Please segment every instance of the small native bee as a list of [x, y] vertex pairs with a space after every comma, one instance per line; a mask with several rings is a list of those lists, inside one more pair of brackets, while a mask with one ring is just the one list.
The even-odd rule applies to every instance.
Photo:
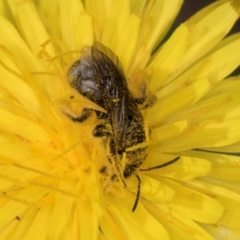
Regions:
[[[96, 126], [93, 131], [93, 136], [104, 138], [109, 151], [108, 160], [112, 168], [112, 171], [106, 166], [101, 167], [100, 172], [110, 172], [110, 176], [102, 190], [106, 191], [114, 181], [120, 181], [126, 187], [125, 179], [135, 173], [138, 180], [138, 189], [136, 199], [132, 211], [136, 209], [140, 193], [140, 185], [141, 181], [136, 172], [147, 157], [148, 149], [148, 140], [150, 131], [149, 127], [145, 124], [144, 118], [138, 106], [144, 102], [144, 98], [140, 99], [134, 99], [128, 88], [123, 69], [116, 55], [108, 48], [99, 42], [95, 42], [91, 47], [84, 47], [81, 51], [81, 55], [80, 59], [73, 63], [69, 70], [67, 75], [71, 86], [88, 99], [105, 109], [107, 112], [102, 112], [88, 108], [83, 109], [81, 116], [74, 116], [65, 113], [73, 122], [82, 122], [89, 118], [94, 111], [99, 119], [103, 120], [103, 123]], [[150, 168], [152, 169], [167, 166], [165, 164]], [[147, 171], [147, 169], [141, 171]]]

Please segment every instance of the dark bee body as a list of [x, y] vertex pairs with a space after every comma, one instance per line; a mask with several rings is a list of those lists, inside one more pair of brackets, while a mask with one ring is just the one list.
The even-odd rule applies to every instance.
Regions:
[[[81, 115], [77, 117], [67, 114], [74, 122], [83, 122], [95, 111], [98, 118], [103, 120], [104, 123], [97, 125], [93, 131], [93, 135], [97, 137], [101, 137], [105, 139], [110, 152], [108, 159], [113, 169], [103, 190], [106, 191], [115, 180], [120, 181], [126, 186], [125, 179], [135, 173], [140, 167], [147, 156], [148, 146], [147, 142], [148, 140], [149, 128], [145, 126], [144, 119], [137, 104], [139, 100], [134, 99], [128, 88], [125, 76], [120, 63], [116, 55], [108, 48], [96, 41], [92, 47], [84, 47], [81, 51], [81, 58], [73, 64], [68, 73], [70, 85], [82, 95], [103, 108], [107, 112], [102, 112], [91, 109], [84, 109]], [[136, 176], [139, 182], [137, 196], [133, 209], [135, 210], [139, 198], [141, 181], [138, 175]], [[107, 166], [102, 166], [100, 172], [108, 172]], [[144, 102], [140, 99], [140, 105]]]
[[[142, 143], [146, 141], [145, 125], [143, 117], [138, 107], [136, 102], [128, 89], [127, 83], [120, 63], [114, 53], [99, 42], [95, 42], [92, 47], [86, 47], [82, 49], [80, 60], [76, 61], [70, 69], [68, 75], [70, 81], [70, 85], [74, 88], [81, 94], [106, 110], [106, 114], [96, 111], [98, 118], [105, 119], [105, 123], [97, 126], [94, 130], [93, 135], [100, 137], [108, 136], [110, 138], [109, 142], [112, 161], [116, 172], [117, 178], [126, 178], [133, 174], [139, 167], [146, 157], [147, 147], [142, 148], [127, 152], [126, 156], [128, 160], [123, 170], [121, 160], [124, 152], [129, 148]], [[84, 109], [82, 116], [79, 118], [71, 118], [75, 121], [84, 121], [89, 115], [92, 110]], [[111, 126], [108, 130], [107, 126]]]

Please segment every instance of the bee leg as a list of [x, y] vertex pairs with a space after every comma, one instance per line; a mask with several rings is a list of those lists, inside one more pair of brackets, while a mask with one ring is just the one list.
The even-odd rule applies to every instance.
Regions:
[[[109, 189], [110, 189], [113, 184], [116, 180], [118, 180], [117, 174], [115, 174], [108, 178], [109, 179], [105, 182], [107, 182], [103, 187], [103, 193], [105, 194], [108, 190]], [[122, 180], [123, 186], [123, 188], [126, 188], [126, 182], [125, 184], [124, 180]], [[140, 195], [140, 192], [139, 193]], [[138, 197], [139, 199], [139, 196]]]
[[143, 109], [153, 106], [157, 99], [155, 95], [149, 94], [144, 97], [140, 98], [136, 98], [135, 101], [136, 102], [139, 107], [140, 105], [140, 109]]
[[96, 114], [98, 119], [107, 119], [108, 115], [109, 114], [99, 111], [95, 110]]
[[135, 101], [137, 104], [138, 105], [143, 105], [145, 103], [146, 99], [147, 98], [136, 98]]
[[147, 108], [153, 106], [157, 100], [157, 97], [155, 95], [151, 94], [150, 93], [147, 97], [146, 101], [145, 102], [144, 108]]
[[135, 176], [137, 177], [138, 182], [138, 186], [136, 198], [132, 209], [132, 211], [133, 213], [136, 209], [139, 201], [141, 188], [141, 181], [140, 177], [136, 174]]
[[64, 114], [68, 117], [74, 122], [79, 122], [81, 123], [85, 121], [92, 115], [93, 109], [84, 108], [81, 115], [80, 116], [76, 116], [71, 113], [65, 111]]
[[105, 194], [108, 190], [113, 184], [114, 182], [117, 178], [116, 174], [115, 174], [110, 177], [109, 178], [107, 181], [107, 182], [103, 187], [103, 193]]
[[178, 157], [174, 158], [174, 159], [163, 164], [152, 167], [145, 169], [139, 169], [139, 171], [148, 171], [156, 169], [162, 168], [174, 163], [180, 159], [179, 155]]
[[96, 126], [93, 131], [93, 136], [98, 137], [110, 136], [111, 135], [110, 128], [109, 130], [105, 124], [100, 124]]

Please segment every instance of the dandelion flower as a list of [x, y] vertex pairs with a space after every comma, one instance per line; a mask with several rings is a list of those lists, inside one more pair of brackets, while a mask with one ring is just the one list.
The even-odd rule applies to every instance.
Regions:
[[[59, 1], [37, 0], [8, 0], [1, 1], [0, 38], [0, 117], [0, 239], [6, 240], [19, 239], [30, 240], [57, 239], [144, 239], [194, 239], [240, 239], [240, 160], [238, 154], [240, 147], [240, 77], [228, 76], [240, 65], [240, 34], [226, 36], [239, 16], [239, 1], [218, 1], [203, 9], [177, 28], [169, 38], [163, 43], [164, 38], [181, 7], [182, 0], [163, 0], [149, 1], [119, 0], [113, 1], [91, 0], [65, 0]], [[154, 94], [157, 100], [153, 106], [141, 111], [151, 130], [148, 156], [140, 168], [146, 169], [166, 163], [175, 158], [180, 157], [178, 161], [165, 167], [148, 171], [136, 171], [141, 180], [141, 192], [136, 212], [131, 211], [137, 192], [138, 181], [134, 174], [125, 179], [127, 187], [123, 188], [116, 180], [104, 195], [99, 168], [106, 161], [107, 151], [101, 139], [93, 136], [92, 131], [99, 121], [94, 115], [82, 123], [74, 123], [63, 114], [66, 109], [79, 115], [85, 107], [99, 109], [97, 105], [75, 92], [70, 86], [66, 76], [70, 65], [79, 58], [80, 50], [85, 46], [91, 46], [97, 40], [113, 51], [122, 63], [130, 91], [135, 98], [139, 97], [139, 86], [146, 84], [148, 92]]]

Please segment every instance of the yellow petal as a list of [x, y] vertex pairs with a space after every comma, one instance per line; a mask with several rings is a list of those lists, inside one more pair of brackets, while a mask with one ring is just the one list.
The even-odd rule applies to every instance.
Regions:
[[142, 12], [147, 3], [147, 1], [145, 0], [134, 0], [130, 1], [131, 8], [132, 12], [134, 12], [140, 15]]
[[76, 205], [78, 217], [77, 222], [78, 222], [80, 234], [79, 235], [81, 236], [80, 239], [92, 239], [97, 240], [98, 238], [99, 218], [97, 214], [94, 211], [91, 205], [91, 202], [89, 201], [85, 201], [79, 200]]
[[125, 27], [128, 22], [130, 13], [130, 4], [128, 0], [124, 0], [120, 1], [121, 0], [114, 0], [116, 1], [112, 1], [110, 5], [108, 1], [108, 3], [106, 6], [106, 7], [108, 10], [108, 16], [106, 16], [110, 19], [115, 19], [115, 21], [118, 21], [117, 26], [120, 34], [123, 32]]
[[200, 150], [201, 151], [190, 151], [186, 152], [186, 154], [192, 156], [196, 156], [204, 158], [208, 160], [212, 163], [211, 169], [209, 169], [208, 173], [205, 175], [215, 178], [222, 179], [228, 181], [240, 182], [240, 158], [237, 156], [233, 156], [225, 154], [222, 154], [212, 153]]
[[167, 206], [159, 203], [157, 207], [144, 201], [144, 204], [147, 208], [158, 221], [161, 222], [170, 235], [170, 239], [187, 239], [200, 240], [204, 239], [211, 240], [215, 240], [195, 222], [185, 216], [184, 214], [173, 211]]
[[163, 178], [162, 181], [169, 186], [175, 191], [175, 196], [169, 205], [174, 211], [181, 213], [187, 217], [198, 222], [206, 223], [211, 224], [218, 222], [224, 213], [224, 209], [222, 205], [216, 200], [198, 192], [187, 188], [173, 181], [166, 179], [168, 178]]
[[[132, 202], [128, 200], [132, 198], [127, 194], [126, 201], [122, 201], [114, 197], [111, 198], [112, 206], [109, 206], [109, 212], [111, 213], [112, 217], [117, 224], [117, 226], [121, 229], [126, 239], [143, 239], [141, 240], [150, 239], [157, 239], [160, 237], [165, 240], [169, 240], [168, 234], [158, 221], [147, 212], [140, 204], [134, 213], [128, 210], [132, 208]], [[159, 231], [155, 231], [156, 228]], [[141, 219], [141, 221], [138, 220]]]
[[173, 138], [177, 136], [187, 129], [188, 127], [188, 122], [186, 121], [182, 121], [180, 122], [175, 122], [171, 124], [167, 124], [160, 127], [154, 128], [152, 130], [151, 139], [156, 143], [164, 142], [165, 141]]
[[220, 82], [215, 85], [203, 98], [204, 99], [205, 99], [220, 95], [220, 94], [228, 92], [227, 93], [238, 91], [240, 88], [240, 77], [236, 76], [237, 77], [233, 77], [227, 78]]
[[101, 232], [103, 232], [102, 235], [103, 233], [102, 239], [110, 239], [123, 240], [125, 239], [122, 232], [116, 223], [112, 218], [108, 211], [106, 211], [104, 212], [104, 216], [105, 217], [101, 218], [100, 223]]
[[[30, 1], [24, 1], [19, 4], [15, 1], [16, 5], [10, 4], [14, 9], [12, 9], [12, 11], [16, 10], [16, 17], [23, 36], [34, 54], [37, 55], [39, 52], [41, 44], [48, 40], [49, 38], [48, 34], [38, 15], [38, 14], [32, 2]], [[53, 54], [54, 50], [50, 43], [48, 47], [48, 49], [49, 53]]]
[[[232, 72], [235, 68], [239, 66], [240, 60], [240, 55], [236, 50], [240, 44], [240, 34], [234, 34], [227, 38], [226, 38], [221, 42], [216, 47], [199, 65], [197, 64], [196, 69], [197, 67], [199, 71], [200, 70], [196, 76], [200, 78], [202, 77], [211, 76], [211, 83], [215, 83], [222, 79]], [[219, 61], [220, 58], [223, 61]], [[217, 70], [218, 72], [215, 71]]]
[[163, 38], [167, 32], [169, 28], [180, 8], [183, 1], [181, 0], [173, 0], [170, 2], [165, 0], [163, 1], [158, 0], [153, 2], [147, 2], [145, 7], [143, 11], [140, 15], [142, 18], [140, 30], [141, 34], [138, 39], [137, 48], [135, 52], [135, 60], [133, 60], [132, 64], [128, 71], [128, 75], [132, 77], [136, 73], [138, 69], [142, 70], [146, 65], [149, 59], [154, 47], [156, 47]]
[[[75, 28], [72, 29], [73, 33], [72, 31], [73, 36], [72, 37], [74, 41], [72, 49], [80, 49], [85, 46], [91, 46], [94, 40], [94, 36], [93, 25], [92, 16], [89, 14], [85, 13], [81, 13], [78, 17], [77, 21], [75, 25]], [[68, 34], [68, 30], [65, 34], [66, 35]], [[70, 37], [68, 36], [67, 36], [68, 38]]]
[[201, 228], [202, 227], [208, 232], [209, 232], [214, 239], [224, 239], [239, 240], [240, 238], [240, 234], [239, 230], [234, 230], [223, 226], [217, 225], [213, 225], [201, 224]]
[[[6, 235], [8, 237], [5, 239], [9, 240], [12, 239], [16, 239], [20, 237], [21, 236], [25, 236], [27, 235], [27, 231], [29, 230], [31, 226], [34, 222], [39, 212], [39, 209], [35, 208], [31, 208], [30, 207], [24, 216], [20, 215], [19, 218], [16, 218], [17, 222], [17, 226], [16, 226], [12, 229], [11, 229], [10, 233]], [[44, 210], [39, 214], [42, 215], [42, 219], [41, 220], [45, 221], [47, 216], [43, 216], [49, 214], [48, 210], [44, 211]], [[41, 227], [42, 228], [42, 232], [40, 235], [43, 237], [45, 237], [45, 223], [43, 223]], [[2, 236], [3, 235], [0, 235], [1, 238]], [[4, 238], [4, 237], [2, 238], [3, 240]]]
[[138, 44], [139, 46], [144, 45], [146, 49], [152, 51], [154, 46], [157, 45], [162, 40], [179, 11], [183, 1], [181, 0], [172, 0], [171, 2], [166, 0], [159, 0], [152, 2], [148, 2], [146, 8], [145, 6], [145, 11], [143, 14], [143, 22], [140, 29], [141, 33]]
[[213, 122], [209, 121], [198, 125], [192, 126], [185, 132], [172, 140], [168, 141], [159, 145], [159, 150], [165, 152], [177, 152], [186, 150], [191, 149], [205, 147], [214, 147], [227, 145], [235, 142], [240, 140], [240, 133], [236, 130], [239, 125], [239, 120], [233, 120], [231, 121], [219, 121]]
[[[239, 15], [240, 13], [240, 1], [238, 0], [229, 1], [234, 4], [233, 5], [238, 12]], [[226, 0], [224, 1], [228, 1], [230, 0]]]
[[[150, 125], [152, 125], [157, 124], [173, 114], [174, 113], [194, 103], [200, 99], [210, 88], [210, 84], [208, 79], [203, 78], [198, 81], [189, 85], [186, 87], [181, 89], [177, 92], [160, 101], [159, 101], [152, 107], [146, 110], [150, 119]], [[157, 96], [158, 98], [158, 93]]]
[[182, 60], [177, 69], [184, 69], [205, 54], [211, 49], [229, 32], [232, 27], [234, 23], [238, 18], [238, 14], [237, 13], [230, 2], [222, 3], [217, 2], [208, 6], [202, 10], [197, 12], [194, 16], [187, 20], [186, 25], [188, 26], [191, 33], [188, 43], [188, 48], [185, 55]]
[[[3, 80], [0, 84], [0, 162], [1, 194], [0, 203], [0, 239], [8, 240], [17, 239], [120, 239], [175, 239], [212, 240], [211, 234], [196, 222], [220, 225], [237, 229], [239, 216], [240, 189], [238, 157], [230, 157], [193, 150], [188, 150], [193, 148], [230, 149], [236, 152], [240, 141], [239, 125], [240, 121], [239, 95], [240, 85], [232, 81], [213, 87], [239, 65], [239, 34], [220, 41], [230, 29], [237, 17], [235, 9], [239, 0], [218, 2], [203, 10], [179, 28], [159, 51], [149, 63], [151, 55], [165, 35], [179, 10], [182, 0], [131, 1], [127, 0], [69, 0], [58, 1], [36, 0], [7, 0], [8, 10], [0, 2], [0, 9], [7, 19], [0, 17], [0, 76]], [[125, 179], [127, 186], [124, 190], [116, 180], [104, 195], [102, 191], [103, 182], [101, 168], [107, 160], [108, 152], [102, 138], [95, 138], [91, 132], [100, 121], [94, 113], [86, 122], [77, 124], [68, 119], [62, 112], [67, 109], [78, 115], [84, 107], [92, 108], [93, 104], [82, 100], [82, 96], [74, 93], [74, 100], [68, 100], [73, 92], [65, 80], [67, 67], [74, 58], [80, 59], [76, 52], [85, 45], [91, 45], [94, 40], [99, 40], [112, 49], [122, 62], [129, 82], [135, 82], [134, 98], [139, 96], [138, 90], [146, 90], [137, 86], [150, 79], [150, 91], [155, 91], [158, 101], [153, 108], [142, 112], [148, 116], [153, 138], [149, 142], [149, 155], [137, 173], [141, 180], [141, 185], [134, 174]], [[179, 156], [180, 160], [164, 168], [143, 172], [144, 168], [150, 168], [167, 162]], [[134, 213], [130, 212], [137, 197], [138, 186], [141, 188], [138, 206]], [[219, 220], [222, 211], [222, 207], [226, 208], [223, 217]], [[104, 175], [112, 174], [109, 166]], [[203, 184], [198, 185], [194, 178]], [[64, 217], [59, 217], [60, 211]]]
[[128, 76], [128, 69], [131, 64], [132, 60], [133, 59], [137, 41], [139, 36], [140, 18], [134, 14], [131, 14], [129, 18], [128, 23], [125, 27], [123, 32], [120, 34], [119, 41], [116, 51], [116, 53], [120, 60], [123, 65], [125, 72], [126, 76]]
[[225, 89], [226, 91], [217, 95], [215, 94], [211, 97], [207, 97], [191, 106], [190, 106], [178, 113], [177, 113], [170, 118], [168, 122], [172, 122], [182, 120], [188, 121], [192, 124], [196, 124], [203, 123], [209, 121], [225, 120], [223, 121], [232, 120], [236, 120], [240, 118], [239, 103], [240, 101], [239, 90], [235, 84], [235, 89], [231, 91], [231, 98], [227, 89]]
[[150, 89], [152, 92], [156, 92], [162, 85], [165, 80], [175, 69], [178, 65], [182, 58], [185, 52], [187, 45], [189, 35], [189, 31], [186, 26], [184, 24], [180, 25], [169, 39], [157, 53], [153, 60], [151, 61], [146, 70], [148, 76], [149, 74], [150, 82]]
[[[46, 238], [46, 228], [48, 220], [49, 213], [49, 209], [45, 209], [35, 212], [35, 216], [31, 219], [32, 221], [30, 222], [26, 221], [25, 223], [25, 218], [21, 220], [23, 220], [25, 227], [24, 231], [25, 232], [21, 231], [21, 228], [16, 231], [16, 235], [22, 233], [22, 236], [24, 236], [24, 239], [29, 240], [35, 238], [33, 239], [41, 240], [45, 238]], [[36, 232], [39, 231], [40, 231], [40, 235], [36, 236]], [[29, 224], [27, 227], [26, 224]], [[40, 226], [40, 228], [37, 227]], [[19, 238], [19, 235], [18, 236]]]
[[[181, 155], [179, 160], [176, 162], [165, 167], [148, 171], [146, 173], [154, 176], [165, 177], [175, 179], [177, 180], [188, 181], [197, 177], [199, 177], [207, 175], [211, 169], [211, 165], [212, 166], [210, 162], [203, 158], [193, 157], [189, 157], [182, 155]], [[149, 154], [149, 158], [147, 162], [147, 165], [142, 166], [141, 169], [145, 169], [160, 165], [164, 163], [168, 162], [176, 158], [170, 155], [166, 159], [166, 155], [164, 161], [161, 157], [161, 154], [156, 153], [158, 152], [152, 152], [152, 150]]]
[[43, 0], [39, 1], [37, 0], [33, 0], [35, 6], [44, 25], [48, 31], [50, 36], [52, 37], [61, 38], [61, 29], [60, 22], [59, 9], [59, 5], [58, 1], [53, 1]]
[[[60, 26], [62, 38], [67, 45], [69, 50], [73, 50], [75, 46], [76, 40], [76, 32], [79, 31], [87, 30], [92, 30], [91, 27], [88, 29], [87, 26], [81, 25], [79, 24], [87, 23], [82, 20], [82, 22], [81, 23], [80, 17], [83, 10], [83, 7], [81, 1], [75, 0], [62, 0], [60, 5], [58, 3], [59, 11]], [[87, 35], [91, 32], [86, 32]]]
[[190, 182], [186, 182], [186, 185], [196, 190], [200, 190], [203, 192], [212, 196], [223, 205], [225, 211], [222, 218], [218, 221], [218, 224], [232, 228], [236, 230], [239, 230], [239, 224], [240, 212], [239, 208], [240, 200], [240, 195], [234, 192], [227, 189], [198, 180], [195, 180]]
[[87, 11], [88, 12], [92, 14], [93, 18], [94, 21], [96, 25], [95, 28], [96, 39], [99, 40], [101, 37], [105, 23], [106, 17], [108, 16], [109, 12], [109, 2], [106, 0], [86, 0], [85, 3], [85, 7]]
[[0, 12], [3, 16], [4, 15], [6, 4], [6, 2], [5, 1], [1, 1], [0, 4]]
[[14, 51], [11, 51], [11, 53], [14, 57], [14, 59], [18, 64], [18, 66], [21, 66], [21, 69], [30, 69], [33, 71], [37, 69], [37, 63], [31, 52], [17, 31], [10, 22], [9, 22], [4, 18], [0, 15], [0, 24], [1, 26], [0, 31], [1, 37], [0, 42], [10, 53], [10, 51], [14, 45]]
[[35, 93], [33, 91], [28, 84], [23, 81], [20, 74], [18, 76], [19, 71], [16, 66], [12, 63], [11, 59], [9, 59], [9, 55], [4, 53], [0, 52], [0, 55], [3, 60], [4, 58], [4, 64], [6, 64], [11, 70], [15, 71], [16, 75], [15, 75], [11, 72], [1, 66], [0, 67], [0, 75], [1, 79], [8, 79], [8, 81], [1, 81], [0, 86], [1, 84], [1, 87], [6, 89], [10, 95], [12, 95], [14, 99], [15, 99], [25, 108], [35, 112], [36, 113], [38, 113], [40, 105]]
[[226, 146], [222, 146], [217, 148], [208, 148], [207, 150], [215, 152], [221, 152], [225, 153], [223, 152], [230, 153], [239, 153], [240, 145], [240, 141], [238, 141], [234, 143]]
[[9, 19], [11, 19], [11, 21], [13, 21], [11, 13], [9, 8], [8, 5], [7, 1], [0, 1], [0, 11], [1, 15]]
[[13, 133], [22, 136], [32, 142], [39, 143], [44, 145], [47, 147], [55, 145], [56, 147], [55, 143], [59, 143], [59, 139], [58, 141], [56, 137], [54, 141], [53, 142], [50, 136], [52, 135], [52, 130], [47, 132], [42, 129], [46, 128], [40, 123], [37, 123], [27, 119], [24, 117], [18, 117], [14, 114], [7, 111], [3, 109], [0, 109], [0, 115], [2, 116], [0, 122], [0, 127], [9, 132], [9, 133]]
[[[5, 46], [1, 51], [2, 62], [1, 67], [3, 68], [1, 72], [14, 81], [18, 81], [16, 86], [12, 85], [12, 90], [8, 88], [10, 88], [10, 81], [3, 81], [2, 84], [6, 85], [6, 88], [10, 90], [17, 96], [24, 95], [25, 92], [17, 90], [18, 93], [15, 93], [15, 88], [22, 87], [27, 84], [29, 85], [22, 90], [26, 91], [26, 96], [24, 96], [22, 101], [26, 98], [31, 96], [32, 100], [32, 103], [29, 103], [29, 109], [33, 110], [40, 110], [36, 106], [36, 97], [33, 97], [33, 89], [35, 90], [34, 94], [43, 97], [43, 93], [48, 95], [51, 98], [56, 99], [63, 95], [63, 84], [59, 80], [59, 76], [53, 72], [45, 73], [50, 71], [45, 69], [45, 63], [43, 64], [42, 60], [36, 58], [30, 51], [13, 26], [2, 17], [0, 17], [0, 23], [2, 27], [0, 30], [0, 33], [2, 36], [0, 43]], [[36, 107], [31, 107], [33, 103]], [[14, 46], [14, 51], [12, 50], [12, 46]], [[39, 71], [42, 71], [40, 75]], [[12, 79], [15, 77], [18, 79]], [[24, 83], [20, 83], [21, 80]], [[40, 46], [37, 47], [40, 49]]]
[[[72, 196], [72, 197], [69, 196], [62, 193], [57, 193], [52, 196], [54, 200], [54, 204], [50, 203], [50, 207], [51, 215], [47, 217], [50, 224], [46, 228], [46, 238], [53, 239], [57, 239], [61, 237], [62, 231], [67, 224], [67, 221], [68, 223], [70, 217], [72, 217], [74, 203], [76, 198]], [[77, 195], [79, 188], [79, 182], [75, 180], [71, 180], [73, 181], [64, 181], [60, 182], [57, 186], [53, 186], [60, 190], [61, 188], [61, 191], [67, 191]], [[60, 212], [65, 216], [64, 218], [60, 218], [59, 216], [59, 212]]]
[[231, 73], [235, 69], [239, 66], [240, 62], [240, 53], [236, 50], [240, 45], [240, 34], [235, 34], [225, 39], [209, 53], [199, 62], [194, 65], [181, 75], [172, 81], [157, 93], [158, 98], [161, 99], [174, 93], [185, 86], [192, 82], [198, 81], [200, 79], [204, 78], [208, 78], [212, 84], [215, 84]]
[[[208, 175], [212, 177], [217, 178], [223, 179], [227, 181], [231, 181], [240, 182], [240, 167], [238, 163], [238, 166], [234, 166], [234, 164], [231, 166], [226, 166], [225, 164], [217, 165], [214, 164], [212, 168], [212, 169]], [[239, 161], [239, 160], [240, 159], [236, 160]]]
[[208, 177], [207, 176], [203, 178], [205, 182], [209, 183], [215, 186], [219, 186], [219, 187], [227, 189], [230, 191], [237, 193], [239, 196], [240, 194], [240, 183], [238, 182], [227, 181], [220, 179]]
[[20, 188], [20, 191], [16, 193], [15, 191], [11, 192], [6, 192], [5, 197], [9, 199], [10, 199], [0, 210], [0, 224], [1, 228], [5, 226], [15, 219], [15, 217], [20, 216], [24, 213], [25, 210], [29, 208], [29, 206], [32, 206], [32, 202], [36, 202], [36, 200], [42, 197], [48, 193], [50, 189], [43, 187], [32, 185], [33, 186], [28, 186], [24, 188]]
[[[166, 202], [171, 200], [174, 194], [174, 191], [166, 185], [161, 183], [160, 181], [156, 180], [153, 178], [146, 175], [141, 174], [140, 176], [141, 180], [141, 196], [151, 201], [156, 202]], [[134, 191], [134, 196], [137, 192], [137, 188], [138, 184], [136, 177], [134, 175], [133, 179], [127, 181], [128, 187], [133, 193]]]

